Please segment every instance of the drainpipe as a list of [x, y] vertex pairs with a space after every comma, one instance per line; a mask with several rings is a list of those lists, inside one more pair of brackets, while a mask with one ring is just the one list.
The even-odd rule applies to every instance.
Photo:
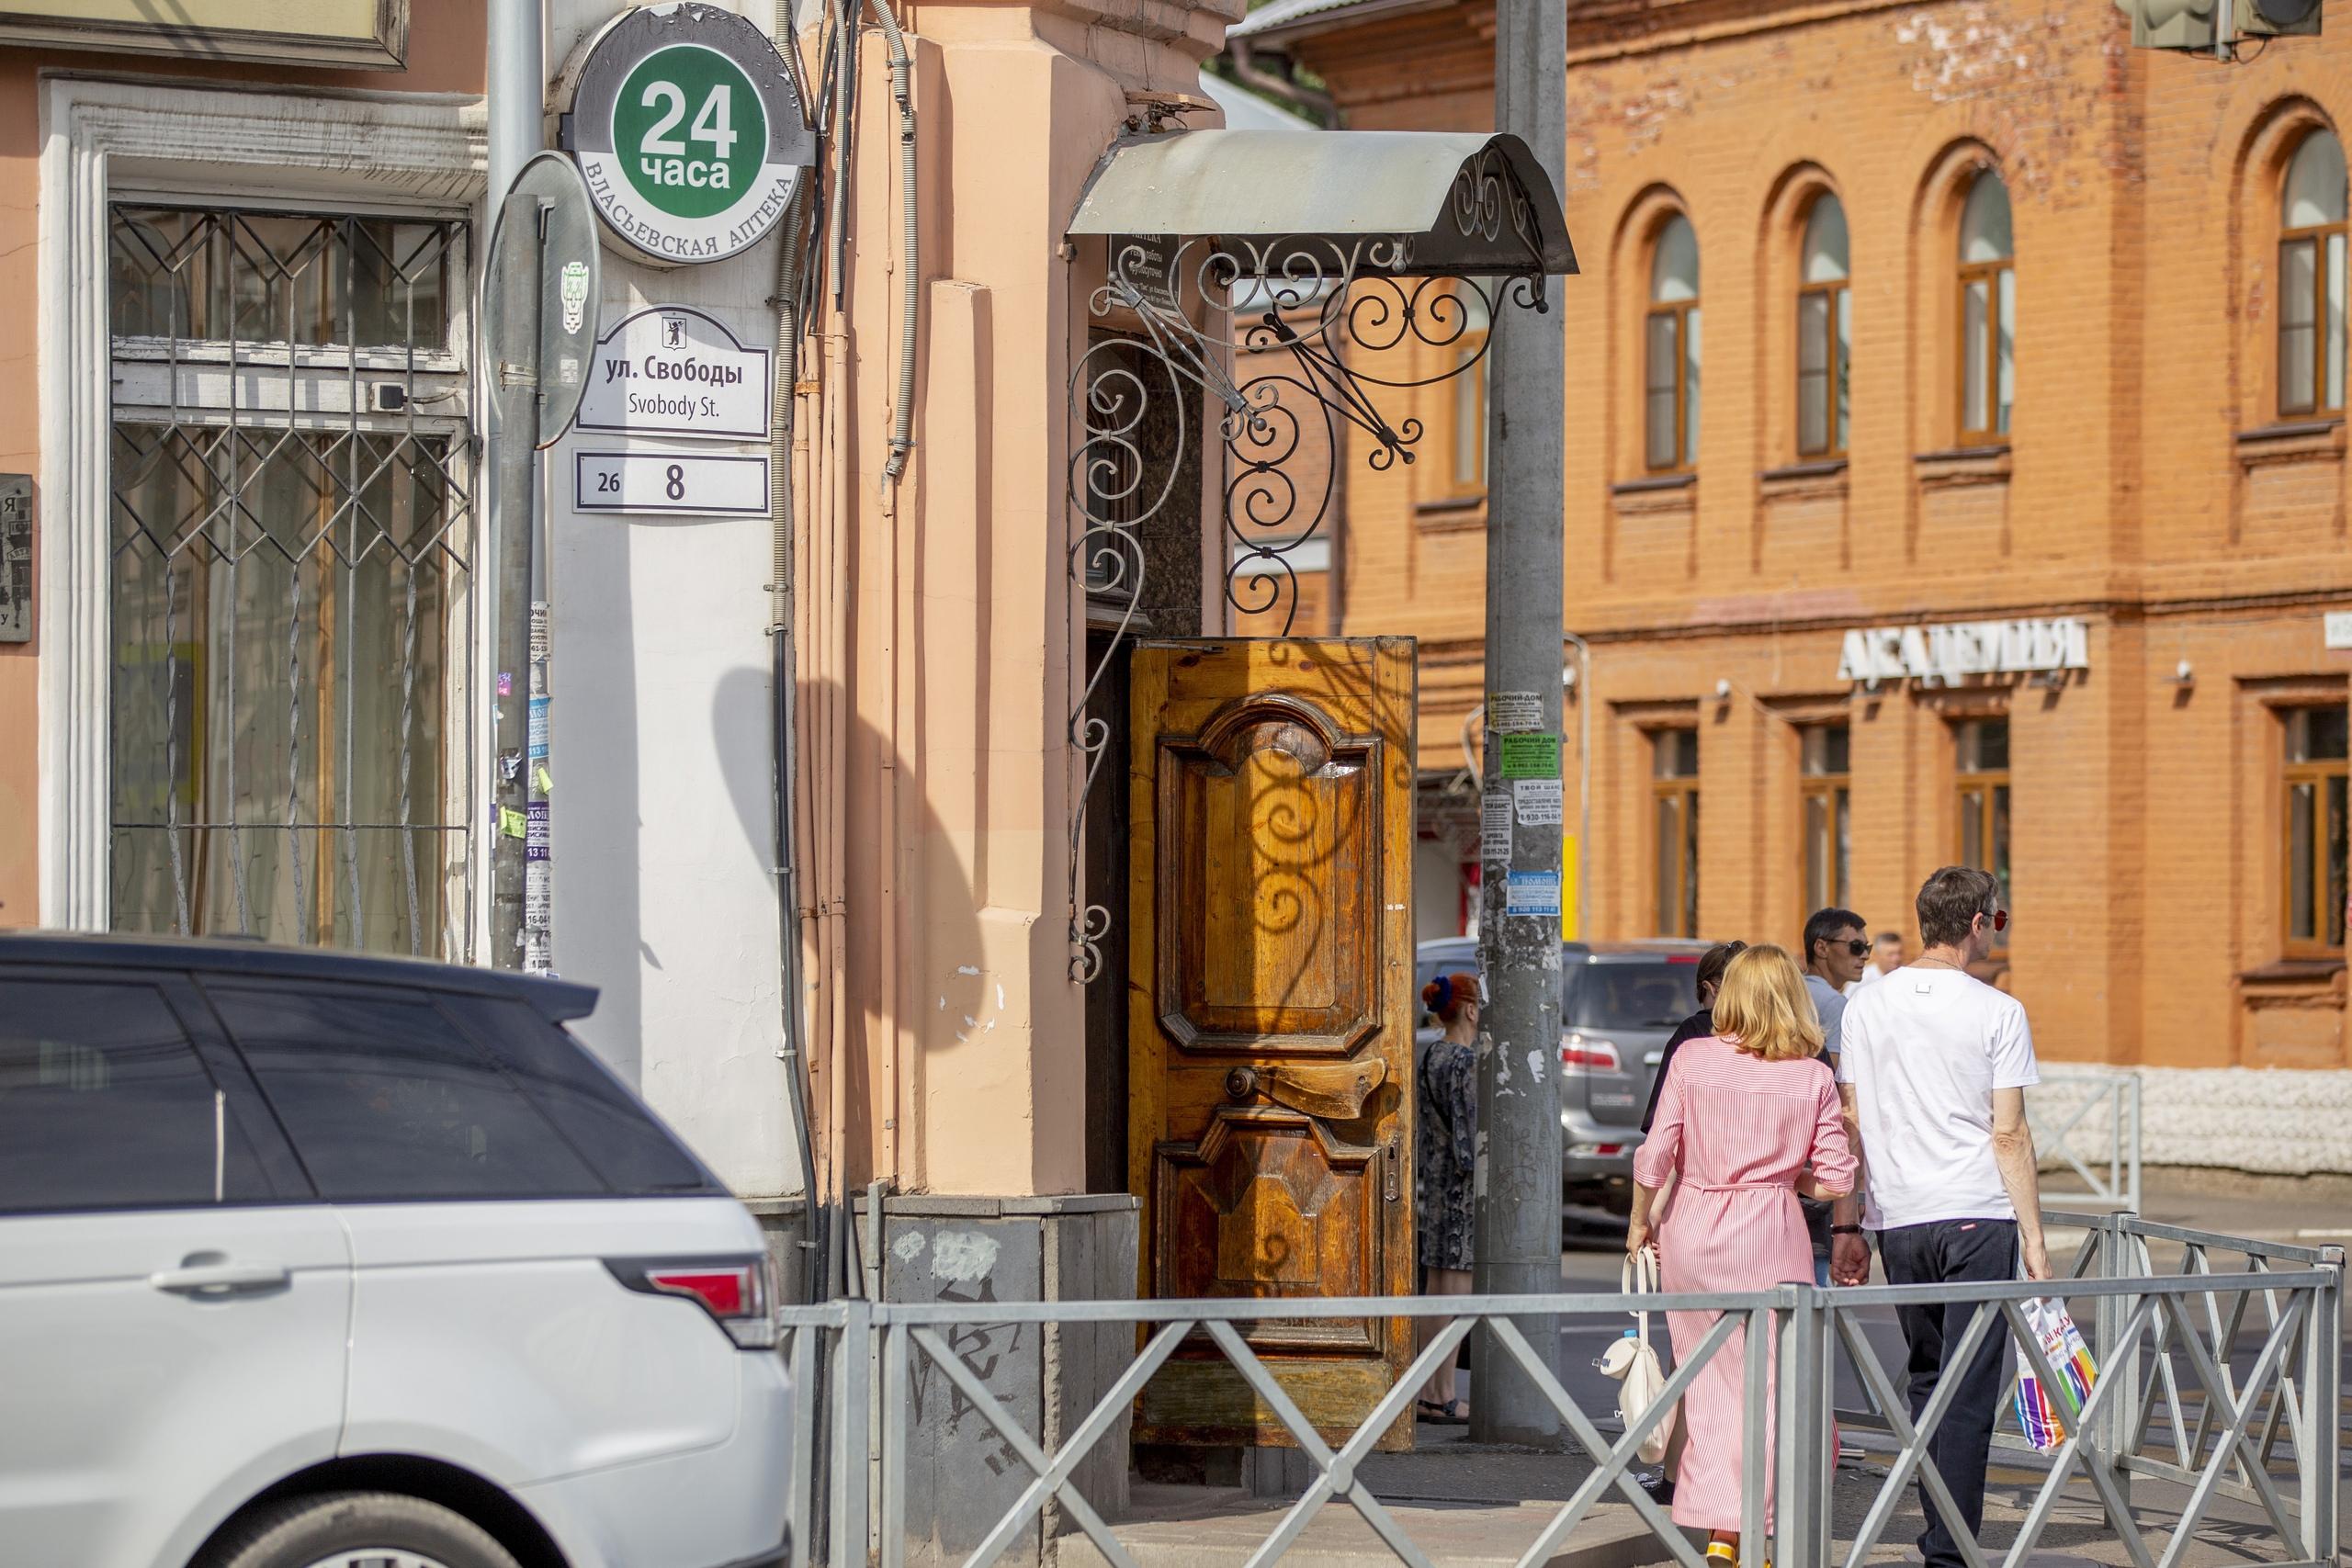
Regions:
[[[801, 970], [799, 877], [794, 830], [795, 730], [797, 720], [797, 664], [794, 649], [794, 436], [796, 424], [802, 234], [810, 203], [805, 178], [795, 193], [780, 243], [776, 287], [778, 373], [773, 390], [771, 477], [773, 549], [770, 627], [774, 704], [774, 761], [775, 863], [779, 909], [780, 988], [788, 1100], [802, 1178], [801, 1265], [803, 1282], [813, 1287], [821, 1278], [816, 1235], [817, 1189], [806, 1077], [806, 1037]], [[775, 31], [779, 47], [797, 51], [790, 0], [778, 0]]]

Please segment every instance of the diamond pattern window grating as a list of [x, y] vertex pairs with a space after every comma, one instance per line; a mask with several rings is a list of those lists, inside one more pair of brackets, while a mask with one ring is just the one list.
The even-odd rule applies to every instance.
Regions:
[[474, 682], [476, 520], [462, 359], [468, 226], [459, 220], [119, 204], [112, 212], [109, 311], [116, 350], [110, 514], [110, 908], [118, 930], [226, 934], [460, 959], [470, 956]]

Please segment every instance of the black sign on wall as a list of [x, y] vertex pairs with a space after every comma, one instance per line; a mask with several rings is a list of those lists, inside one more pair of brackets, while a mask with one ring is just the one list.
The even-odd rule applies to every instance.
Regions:
[[33, 515], [32, 481], [28, 475], [0, 474], [0, 642], [29, 642], [32, 632]]

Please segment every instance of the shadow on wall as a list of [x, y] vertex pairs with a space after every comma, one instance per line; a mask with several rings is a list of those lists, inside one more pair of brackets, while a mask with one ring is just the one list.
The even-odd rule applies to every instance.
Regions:
[[[1028, 1052], [1015, 1043], [1008, 1016], [1026, 1020], [1026, 976], [1002, 976], [987, 968], [989, 948], [967, 868], [982, 852], [969, 829], [950, 829], [933, 807], [929, 785], [944, 784], [950, 795], [977, 801], [976, 760], [969, 751], [942, 754], [931, 769], [900, 754], [847, 708], [848, 697], [836, 683], [802, 682], [797, 690], [798, 773], [823, 777], [834, 758], [845, 758], [851, 783], [829, 833], [822, 795], [803, 802], [796, 823], [810, 1106], [821, 1168], [829, 1127], [845, 1130], [840, 1156], [848, 1187], [857, 1189], [877, 1175], [909, 1181], [910, 1148], [892, 1148], [909, 1099], [1010, 1095], [1024, 1111], [1032, 1106]], [[737, 852], [767, 872], [775, 866], [774, 673], [739, 667], [721, 677], [710, 701], [714, 743], [724, 754]], [[895, 1061], [878, 1011], [896, 991], [912, 1059]], [[1039, 941], [1061, 937], [1059, 911], [1033, 924]], [[880, 886], [893, 890], [886, 903], [865, 891]], [[871, 789], [856, 780], [891, 780], [889, 788]], [[832, 919], [815, 917], [828, 901], [839, 910]], [[844, 1064], [839, 1084], [831, 1079], [835, 1059]]]

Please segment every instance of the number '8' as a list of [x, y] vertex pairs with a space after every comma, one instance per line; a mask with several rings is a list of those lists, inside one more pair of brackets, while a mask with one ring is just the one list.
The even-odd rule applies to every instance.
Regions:
[[669, 499], [675, 501], [684, 499], [684, 471], [681, 465], [672, 464], [666, 469], [666, 493]]

